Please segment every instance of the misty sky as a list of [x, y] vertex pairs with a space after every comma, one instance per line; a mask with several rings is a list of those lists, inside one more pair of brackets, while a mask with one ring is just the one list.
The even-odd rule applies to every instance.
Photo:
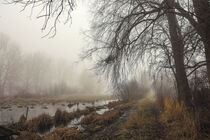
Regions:
[[21, 50], [28, 52], [38, 52], [36, 51], [42, 52], [54, 58], [60, 58], [65, 59], [69, 61], [74, 62], [78, 60], [78, 56], [81, 52], [82, 48], [84, 48], [87, 44], [84, 40], [84, 36], [81, 31], [87, 30], [89, 23], [88, 5], [83, 2], [78, 4], [77, 8], [72, 14], [73, 20], [71, 26], [68, 24], [64, 25], [63, 23], [58, 23], [58, 29], [57, 34], [54, 38], [50, 39], [46, 38], [41, 38], [47, 33], [41, 31], [43, 20], [35, 18], [38, 12], [36, 9], [30, 19], [30, 8], [29, 8], [22, 12], [20, 12], [22, 8], [17, 5], [4, 5], [1, 1], [0, 6], [0, 33], [6, 34], [20, 46], [24, 49]]

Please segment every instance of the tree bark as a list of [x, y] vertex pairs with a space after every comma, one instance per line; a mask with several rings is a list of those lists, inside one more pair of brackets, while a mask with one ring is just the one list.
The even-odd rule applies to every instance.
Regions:
[[199, 32], [198, 32], [201, 37], [202, 40], [204, 44], [205, 54], [207, 66], [207, 72], [209, 84], [210, 86], [210, 2], [207, 0], [193, 0], [193, 4], [195, 13], [197, 18], [198, 24], [200, 26], [198, 26], [194, 28], [198, 31], [199, 29]]
[[175, 64], [175, 69], [176, 71], [175, 76], [177, 84], [178, 92], [178, 100], [180, 101], [184, 101], [184, 103], [188, 106], [190, 106], [192, 97], [190, 88], [189, 87], [188, 81], [184, 65], [184, 47], [183, 38], [181, 34], [181, 30], [177, 20], [176, 14], [175, 16], [174, 12], [175, 12], [173, 8], [172, 8], [174, 4], [174, 0], [167, 0], [168, 9], [169, 9], [166, 16], [168, 21], [170, 38], [172, 47], [173, 56]]

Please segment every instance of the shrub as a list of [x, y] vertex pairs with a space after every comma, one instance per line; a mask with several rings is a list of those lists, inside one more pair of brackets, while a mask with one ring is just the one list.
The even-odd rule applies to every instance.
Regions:
[[138, 98], [141, 99], [139, 98], [144, 98], [149, 91], [149, 89], [146, 85], [142, 85], [137, 82], [139, 81], [134, 80], [130, 80], [132, 81], [122, 83], [118, 85], [118, 87], [116, 93], [117, 96], [124, 101], [129, 101], [129, 100]]

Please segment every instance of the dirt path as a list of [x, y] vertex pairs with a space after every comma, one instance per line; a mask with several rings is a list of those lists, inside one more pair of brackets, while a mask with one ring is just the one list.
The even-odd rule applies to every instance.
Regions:
[[112, 139], [112, 133], [113, 135], [115, 131], [116, 132], [121, 126], [121, 125], [125, 123], [129, 117], [131, 115], [135, 112], [140, 102], [138, 101], [133, 107], [128, 110], [126, 110], [123, 114], [117, 121], [106, 127], [102, 130], [96, 133], [87, 139], [90, 140], [108, 140]]

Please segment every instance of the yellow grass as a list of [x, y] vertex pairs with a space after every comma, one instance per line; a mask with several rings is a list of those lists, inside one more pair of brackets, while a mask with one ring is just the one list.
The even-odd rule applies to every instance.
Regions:
[[124, 140], [130, 139], [131, 140], [158, 140], [162, 138], [162, 135], [160, 131], [158, 130], [162, 130], [162, 126], [158, 120], [157, 118], [158, 112], [158, 111], [154, 103], [153, 99], [148, 99], [148, 98], [140, 101], [140, 104], [137, 109], [135, 113], [130, 116], [126, 122], [127, 123], [124, 123], [118, 131], [114, 133], [113, 137], [115, 137], [115, 139]]
[[79, 131], [74, 128], [62, 127], [57, 127], [59, 128], [54, 128], [56, 129], [52, 132], [43, 137], [43, 140], [80, 140], [84, 137], [83, 136]]
[[198, 140], [199, 133], [198, 130], [199, 126], [198, 128], [196, 117], [193, 114], [188, 112], [184, 104], [183, 103], [179, 104], [177, 100], [169, 99], [165, 99], [164, 110], [164, 111], [161, 116], [160, 119], [165, 125], [167, 128], [167, 133], [166, 138], [174, 140]]
[[53, 125], [53, 121], [52, 117], [46, 114], [43, 114], [31, 120], [29, 120], [27, 121], [25, 117], [24, 116], [24, 115], [21, 116], [18, 123], [17, 124], [17, 129], [20, 130], [24, 131], [37, 132], [42, 132], [48, 129]]

